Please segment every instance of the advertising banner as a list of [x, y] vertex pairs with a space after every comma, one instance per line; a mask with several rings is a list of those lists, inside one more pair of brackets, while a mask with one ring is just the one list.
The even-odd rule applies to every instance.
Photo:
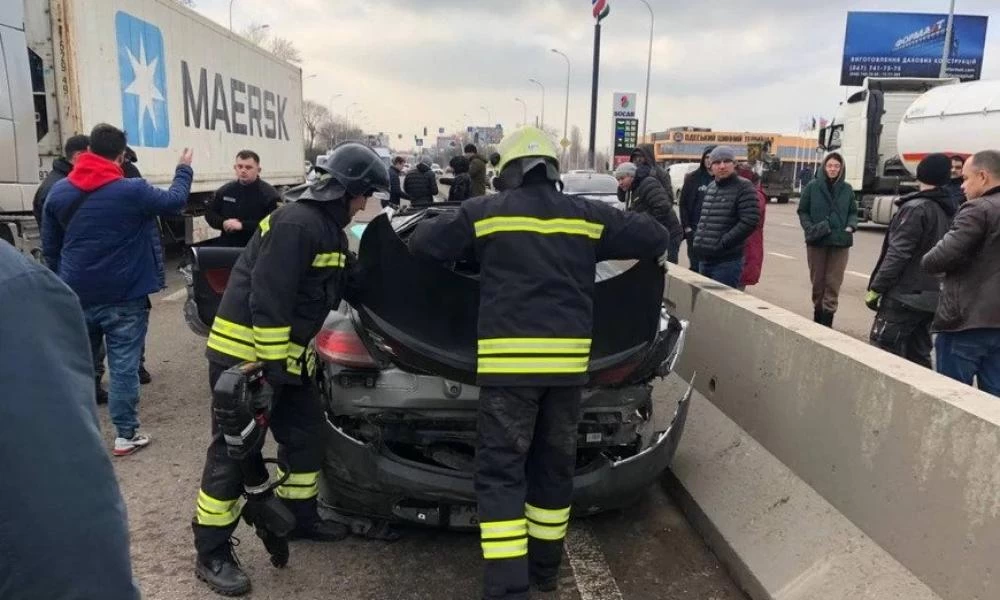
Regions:
[[[939, 75], [947, 28], [947, 14], [870, 12], [848, 12], [840, 85], [861, 86], [865, 77], [918, 77], [935, 78]], [[984, 16], [954, 15], [951, 49], [948, 64], [947, 75], [966, 81], [980, 79], [988, 18]]]

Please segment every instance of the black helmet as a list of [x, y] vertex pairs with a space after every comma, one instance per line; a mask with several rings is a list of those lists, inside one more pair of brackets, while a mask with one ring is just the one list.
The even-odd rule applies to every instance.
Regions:
[[388, 192], [390, 185], [388, 168], [376, 152], [366, 145], [356, 142], [343, 142], [335, 147], [329, 155], [318, 161], [317, 170], [328, 174], [344, 188], [348, 196], [368, 195], [377, 191]]

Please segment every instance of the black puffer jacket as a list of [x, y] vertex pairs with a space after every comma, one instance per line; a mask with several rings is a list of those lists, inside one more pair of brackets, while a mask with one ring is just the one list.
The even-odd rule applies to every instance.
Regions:
[[69, 175], [73, 167], [72, 163], [63, 158], [58, 158], [53, 161], [52, 168], [37, 189], [33, 199], [33, 213], [40, 231], [42, 227], [43, 209], [47, 194], [55, 184]]
[[881, 253], [871, 278], [869, 289], [892, 298], [915, 310], [934, 312], [938, 301], [939, 281], [921, 268], [921, 258], [934, 247], [947, 233], [956, 210], [954, 199], [947, 188], [936, 188], [902, 196], [896, 203], [899, 208], [891, 220], [889, 230], [884, 240]]
[[403, 187], [404, 191], [413, 204], [429, 204], [434, 202], [434, 198], [439, 192], [436, 176], [429, 166], [421, 162], [417, 167], [409, 172], [404, 179]]
[[653, 175], [647, 166], [643, 165], [639, 170], [633, 183], [632, 189], [625, 193], [625, 203], [629, 210], [638, 213], [648, 214], [667, 229], [672, 240], [680, 239], [683, 235], [678, 218], [673, 210], [669, 194], [663, 187], [657, 177]]
[[713, 261], [722, 261], [738, 258], [743, 255], [745, 241], [752, 234], [760, 220], [760, 213], [756, 188], [751, 182], [735, 174], [726, 179], [710, 183], [706, 191], [698, 225], [694, 238], [694, 248], [702, 259]]

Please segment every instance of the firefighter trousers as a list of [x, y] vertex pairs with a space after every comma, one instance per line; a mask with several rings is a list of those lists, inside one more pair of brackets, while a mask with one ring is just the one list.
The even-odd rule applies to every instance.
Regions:
[[543, 580], [556, 578], [561, 561], [563, 542], [568, 525], [576, 459], [576, 448], [582, 390], [578, 387], [482, 387], [480, 397], [475, 482], [481, 533], [481, 545], [485, 562], [483, 597], [487, 599], [527, 599], [530, 578]]
[[[290, 469], [289, 479], [274, 491], [295, 515], [298, 528], [318, 519], [317, 508], [318, 482], [324, 448], [324, 415], [320, 399], [313, 386], [304, 380], [302, 386], [289, 385], [276, 388], [270, 422], [270, 428], [278, 444], [278, 459]], [[208, 450], [196, 506], [193, 526], [196, 550], [199, 556], [208, 556], [224, 547], [238, 524], [241, 508], [239, 501], [244, 491], [242, 471], [239, 462], [229, 457], [225, 442], [213, 416], [212, 423], [212, 440]], [[226, 367], [209, 362], [209, 383], [212, 390]]]

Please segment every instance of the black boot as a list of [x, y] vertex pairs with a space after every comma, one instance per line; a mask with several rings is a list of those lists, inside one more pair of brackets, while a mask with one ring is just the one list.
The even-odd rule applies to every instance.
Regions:
[[819, 324], [823, 324], [823, 316], [824, 312], [819, 308], [814, 308], [814, 322]]
[[99, 405], [103, 405], [108, 403], [108, 393], [101, 385], [101, 378], [98, 376], [95, 380], [95, 389], [96, 403]]
[[827, 311], [822, 311], [821, 319], [820, 324], [833, 329], [833, 321], [835, 313]]
[[532, 573], [530, 577], [531, 585], [538, 591], [544, 593], [553, 592], [558, 589], [558, 575], [548, 576], [539, 576]]
[[227, 543], [221, 548], [206, 556], [198, 556], [196, 563], [196, 577], [207, 584], [210, 589], [219, 594], [226, 596], [243, 596], [251, 591], [251, 581], [241, 567], [234, 553], [231, 543]]
[[150, 374], [142, 363], [139, 368], [139, 379], [141, 385], [145, 385], [151, 383], [152, 379]]
[[342, 540], [348, 536], [350, 532], [347, 526], [335, 521], [330, 521], [317, 518], [299, 525], [288, 536], [288, 540], [305, 539], [316, 541], [329, 542]]

